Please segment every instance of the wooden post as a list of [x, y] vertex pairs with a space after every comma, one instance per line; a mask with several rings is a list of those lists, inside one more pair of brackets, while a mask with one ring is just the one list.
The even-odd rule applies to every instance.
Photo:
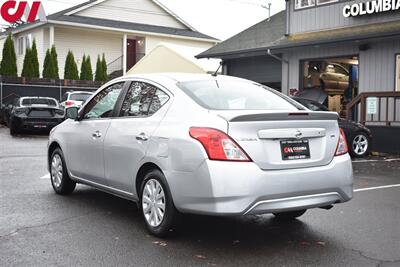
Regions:
[[360, 119], [360, 123], [365, 125], [366, 121], [366, 98], [363, 94], [361, 97], [360, 105], [361, 103]]

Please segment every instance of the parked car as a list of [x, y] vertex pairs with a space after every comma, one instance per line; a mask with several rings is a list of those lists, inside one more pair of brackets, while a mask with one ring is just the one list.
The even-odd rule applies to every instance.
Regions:
[[92, 92], [82, 91], [72, 91], [64, 94], [61, 101], [60, 106], [64, 108], [72, 107], [76, 107], [80, 108], [86, 100], [90, 98], [93, 94]]
[[0, 124], [5, 124], [5, 120], [4, 119], [5, 115], [4, 114], [6, 106], [5, 104], [1, 104], [0, 107]]
[[336, 113], [311, 111], [284, 95], [254, 82], [233, 77], [189, 74], [150, 74], [122, 77], [106, 84], [78, 111], [77, 107], [65, 109], [69, 119], [50, 132], [48, 151], [48, 164], [52, 186], [56, 193], [64, 195], [72, 193], [77, 183], [83, 183], [118, 196], [139, 202], [149, 232], [160, 237], [170, 232], [179, 213], [191, 213], [226, 216], [273, 213], [277, 218], [289, 220], [299, 217], [312, 208], [331, 208], [333, 204], [349, 201], [353, 193], [353, 180], [352, 165], [343, 131], [338, 128]]
[[37, 131], [48, 131], [65, 120], [64, 110], [60, 108], [57, 100], [53, 98], [41, 97], [22, 97], [14, 100], [13, 104], [9, 105], [6, 110], [6, 120], [10, 130], [10, 134], [13, 135], [17, 134], [24, 130]]
[[322, 88], [327, 89], [336, 89], [345, 90], [349, 88], [349, 70], [344, 67], [343, 65], [335, 63], [330, 63], [325, 65], [320, 75], [321, 82], [322, 84]]
[[[350, 153], [352, 157], [365, 157], [369, 155], [371, 147], [372, 138], [372, 134], [370, 130], [362, 124], [340, 118], [339, 119], [339, 127], [342, 128], [346, 136], [347, 141]], [[300, 103], [309, 109], [315, 111], [329, 111], [327, 107], [315, 101], [303, 98], [293, 97], [293, 99]]]

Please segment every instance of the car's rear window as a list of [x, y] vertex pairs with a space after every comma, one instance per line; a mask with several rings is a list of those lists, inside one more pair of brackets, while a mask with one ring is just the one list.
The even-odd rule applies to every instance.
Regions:
[[70, 96], [70, 100], [76, 101], [80, 101], [85, 102], [92, 94], [87, 93], [83, 93], [81, 94], [71, 94]]
[[52, 99], [42, 98], [27, 98], [22, 100], [22, 105], [24, 106], [41, 105], [45, 105], [53, 107], [55, 107], [57, 106], [57, 102], [56, 101]]
[[213, 110], [280, 110], [295, 111], [301, 109], [300, 105], [298, 105], [292, 100], [287, 97], [281, 95], [272, 89], [270, 89], [255, 83], [243, 81], [213, 80], [207, 80], [203, 81], [194, 81], [178, 83], [178, 86], [197, 103], [205, 108]]

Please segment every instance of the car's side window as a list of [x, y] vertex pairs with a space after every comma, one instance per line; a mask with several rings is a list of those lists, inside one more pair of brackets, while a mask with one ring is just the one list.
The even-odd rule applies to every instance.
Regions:
[[344, 75], [348, 75], [348, 74], [341, 66], [335, 65], [335, 73], [336, 73]]
[[123, 103], [120, 115], [122, 117], [141, 117], [150, 116], [157, 112], [169, 99], [169, 97], [166, 93], [154, 86], [150, 84], [142, 82], [132, 82], [128, 91], [125, 99]]
[[120, 82], [112, 85], [104, 89], [99, 93], [86, 105], [84, 114], [82, 119], [90, 119], [107, 118], [111, 117], [119, 96], [124, 86], [124, 82]]

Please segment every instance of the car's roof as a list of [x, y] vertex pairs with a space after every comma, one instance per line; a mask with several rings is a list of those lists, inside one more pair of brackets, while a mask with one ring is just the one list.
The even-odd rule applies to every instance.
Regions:
[[244, 80], [244, 79], [239, 78], [231, 76], [221, 75], [214, 76], [211, 74], [207, 74], [185, 73], [153, 73], [151, 74], [139, 74], [135, 75], [135, 74], [126, 75], [120, 78], [121, 79], [132, 79], [139, 78], [153, 80], [165, 79], [169, 79], [176, 82], [184, 82], [188, 81], [205, 80]]
[[71, 91], [66, 93], [70, 94], [93, 94], [93, 92], [83, 91]]
[[44, 99], [58, 101], [54, 98], [48, 97], [32, 96], [24, 96], [26, 97], [21, 97], [20, 100], [33, 99]]

